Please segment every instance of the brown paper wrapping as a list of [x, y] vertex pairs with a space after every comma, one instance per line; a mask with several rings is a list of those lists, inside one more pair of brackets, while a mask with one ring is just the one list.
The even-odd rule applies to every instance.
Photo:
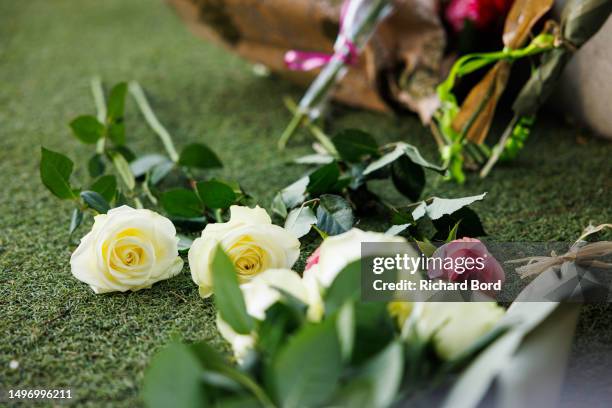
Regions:
[[[393, 13], [381, 23], [366, 47], [357, 64], [352, 66], [333, 92], [333, 98], [346, 104], [380, 111], [407, 108], [418, 113], [426, 123], [437, 106], [435, 87], [443, 77], [443, 54], [447, 39], [438, 16], [438, 0], [395, 0]], [[309, 85], [319, 71], [300, 72], [287, 70], [284, 63], [284, 53], [291, 49], [310, 51], [332, 52], [334, 42], [339, 28], [340, 0], [268, 0], [264, 2], [253, 0], [167, 0], [174, 8], [195, 34], [225, 46], [249, 61], [264, 64], [272, 71], [305, 87]]]

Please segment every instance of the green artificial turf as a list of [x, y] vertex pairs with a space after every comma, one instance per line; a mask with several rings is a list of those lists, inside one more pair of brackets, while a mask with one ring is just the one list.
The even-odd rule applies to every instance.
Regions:
[[[0, 391], [12, 388], [72, 388], [75, 403], [95, 405], [134, 406], [148, 358], [174, 335], [189, 340], [204, 339], [223, 345], [215, 331], [213, 304], [200, 299], [186, 267], [181, 275], [138, 293], [94, 295], [88, 287], [71, 276], [68, 261], [74, 246], [68, 245], [67, 228], [70, 207], [51, 196], [39, 182], [38, 167], [40, 145], [69, 154], [82, 169], [75, 176], [84, 178], [83, 165], [91, 150], [71, 137], [67, 123], [78, 114], [95, 112], [88, 84], [91, 77], [99, 73], [107, 84], [133, 78], [141, 82], [162, 122], [171, 130], [178, 146], [201, 140], [214, 148], [226, 165], [219, 175], [237, 180], [263, 205], [268, 206], [275, 191], [299, 177], [305, 168], [285, 165], [288, 159], [309, 152], [310, 137], [300, 133], [285, 153], [279, 154], [274, 145], [289, 117], [282, 103], [282, 96], [299, 97], [301, 90], [279, 79], [256, 77], [248, 64], [225, 51], [193, 37], [164, 2], [139, 0], [69, 1], [0, 1], [0, 308]], [[562, 123], [559, 118], [541, 119], [523, 154], [511, 165], [499, 166], [486, 181], [471, 178], [464, 187], [436, 181], [426, 193], [450, 197], [489, 191], [487, 199], [476, 207], [492, 240], [573, 240], [587, 223], [612, 222], [611, 145]], [[401, 139], [417, 145], [430, 157], [435, 157], [435, 144], [414, 117], [397, 118], [335, 106], [331, 131], [353, 126], [369, 130], [383, 143]], [[609, 307], [589, 308], [581, 317], [575, 349], [607, 353], [612, 342]], [[161, 151], [162, 145], [144, 124], [130, 100], [127, 125], [129, 142], [139, 153]], [[361, 224], [370, 229], [385, 230], [379, 219], [365, 217]], [[11, 359], [20, 362], [17, 370], [8, 369]], [[79, 228], [77, 235], [84, 235], [89, 224]], [[586, 136], [586, 143], [578, 143], [578, 136]]]

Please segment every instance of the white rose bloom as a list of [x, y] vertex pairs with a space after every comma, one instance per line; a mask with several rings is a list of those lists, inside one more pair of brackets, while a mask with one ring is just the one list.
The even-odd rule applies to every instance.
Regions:
[[381, 233], [364, 231], [354, 228], [342, 234], [329, 237], [324, 240], [320, 247], [320, 254], [319, 261], [317, 265], [319, 270], [315, 274], [320, 285], [325, 288], [329, 287], [341, 270], [349, 264], [361, 258], [361, 243], [366, 242], [378, 243], [389, 242], [406, 243], [405, 238], [398, 236], [392, 236]]
[[105, 293], [115, 291], [137, 290], [150, 287], [153, 283], [170, 278], [181, 271], [184, 262], [178, 255], [176, 231], [170, 220], [152, 211], [144, 209], [136, 209], [126, 206], [110, 209], [107, 214], [96, 215], [91, 232], [84, 236], [79, 245], [72, 255], [70, 261], [72, 274], [81, 281], [89, 284], [95, 293]]
[[[307, 318], [312, 321], [316, 321], [321, 318], [323, 309], [322, 301], [316, 287], [312, 287], [294, 271], [287, 269], [268, 269], [260, 274], [250, 281], [240, 286], [245, 302], [248, 314], [258, 320], [263, 321], [268, 308], [281, 299], [282, 295], [277, 288], [292, 295], [308, 306]], [[220, 333], [230, 344], [238, 361], [242, 361], [247, 354], [255, 346], [255, 337], [251, 334], [243, 335], [236, 333], [218, 314], [217, 319], [217, 326]]]
[[453, 359], [469, 348], [474, 342], [493, 328], [498, 321], [505, 313], [505, 309], [492, 302], [426, 302], [421, 304], [422, 308], [416, 319], [416, 329], [418, 334], [423, 337], [428, 337], [433, 335], [433, 339], [436, 351], [443, 359]]
[[192, 279], [199, 287], [200, 296], [205, 298], [212, 294], [212, 277], [211, 264], [215, 248], [219, 243], [235, 265], [237, 271], [239, 283], [246, 283], [265, 270], [277, 268], [291, 268], [299, 256], [299, 240], [291, 233], [278, 225], [273, 225], [269, 216], [265, 210], [257, 206], [253, 209], [241, 206], [230, 206], [231, 217], [227, 223], [212, 223], [207, 225], [203, 231], [201, 237], [195, 240], [190, 248], [188, 256]]

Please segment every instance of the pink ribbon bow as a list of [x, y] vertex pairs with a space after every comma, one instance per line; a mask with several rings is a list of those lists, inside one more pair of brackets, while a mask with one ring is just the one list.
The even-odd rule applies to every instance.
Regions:
[[328, 64], [332, 58], [337, 57], [343, 60], [346, 64], [353, 65], [357, 63], [359, 57], [357, 48], [355, 44], [345, 36], [343, 29], [344, 21], [350, 0], [345, 0], [342, 5], [340, 16], [340, 27], [338, 37], [342, 39], [335, 48], [335, 52], [332, 54], [320, 52], [315, 52], [292, 50], [285, 53], [284, 60], [286, 65], [290, 70], [301, 71], [307, 71], [322, 67]]

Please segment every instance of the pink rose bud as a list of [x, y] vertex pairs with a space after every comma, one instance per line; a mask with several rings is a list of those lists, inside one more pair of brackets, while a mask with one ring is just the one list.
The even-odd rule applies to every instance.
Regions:
[[475, 27], [482, 30], [488, 28], [491, 24], [501, 20], [506, 14], [514, 0], [452, 0], [445, 12], [446, 19], [451, 26], [456, 32], [460, 32], [464, 27], [465, 20], [467, 20], [473, 23]]
[[[432, 279], [440, 279], [452, 282], [462, 282], [468, 280], [476, 280], [482, 283], [495, 283], [499, 282], [503, 283], [505, 279], [505, 273], [498, 261], [491, 255], [484, 244], [477, 239], [469, 238], [464, 238], [452, 241], [438, 248], [432, 256], [429, 265], [428, 276]], [[436, 261], [435, 258], [440, 258], [442, 261]]]
[[304, 268], [305, 271], [309, 269], [313, 266], [318, 264], [319, 262], [320, 253], [321, 247], [319, 246], [307, 259], [305, 269]]

